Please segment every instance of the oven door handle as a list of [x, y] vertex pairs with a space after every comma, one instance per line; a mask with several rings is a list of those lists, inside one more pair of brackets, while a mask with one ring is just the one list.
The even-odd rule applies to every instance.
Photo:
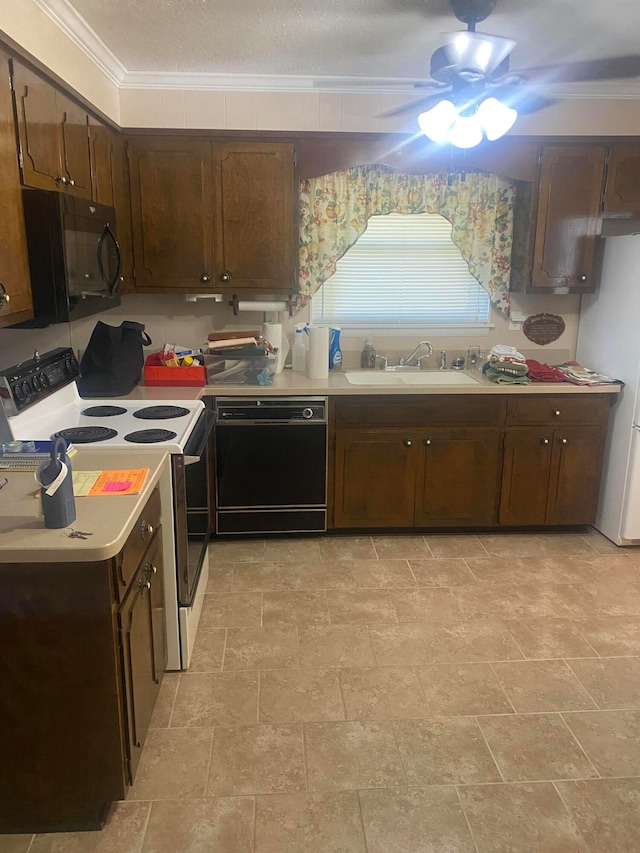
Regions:
[[215, 418], [214, 414], [211, 410], [205, 409], [201, 414], [184, 448], [184, 459], [185, 465], [193, 464], [199, 461], [205, 451], [207, 444], [215, 423]]

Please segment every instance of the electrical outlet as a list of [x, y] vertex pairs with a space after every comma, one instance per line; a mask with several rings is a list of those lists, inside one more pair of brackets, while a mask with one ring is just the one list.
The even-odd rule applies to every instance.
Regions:
[[524, 312], [512, 311], [510, 313], [508, 328], [511, 331], [520, 331], [523, 323], [526, 318]]

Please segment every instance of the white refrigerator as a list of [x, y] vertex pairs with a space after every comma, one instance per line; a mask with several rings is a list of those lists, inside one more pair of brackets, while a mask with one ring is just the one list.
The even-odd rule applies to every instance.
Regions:
[[597, 293], [583, 296], [577, 342], [576, 359], [581, 365], [621, 380], [626, 384], [620, 393], [614, 396], [610, 414], [599, 503], [595, 527], [618, 545], [640, 544], [640, 260], [640, 234], [602, 238], [604, 247], [601, 281]]

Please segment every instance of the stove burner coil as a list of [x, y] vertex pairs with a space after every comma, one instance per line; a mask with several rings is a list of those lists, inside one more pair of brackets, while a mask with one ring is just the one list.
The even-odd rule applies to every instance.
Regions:
[[177, 434], [173, 431], [161, 429], [145, 429], [130, 433], [124, 436], [125, 441], [136, 443], [143, 443], [147, 444], [168, 441], [175, 438]]
[[141, 419], [157, 420], [160, 419], [169, 419], [183, 417], [189, 414], [189, 409], [180, 406], [162, 405], [152, 406], [137, 410], [133, 413], [133, 417]]
[[110, 417], [125, 414], [127, 410], [123, 406], [103, 405], [101, 406], [96, 406], [90, 407], [81, 411], [82, 415], [90, 417]]
[[81, 444], [104, 441], [115, 437], [118, 435], [117, 431], [109, 428], [98, 426], [82, 426], [78, 427], [74, 427], [61, 430], [55, 433], [54, 437], [60, 436], [76, 444]]

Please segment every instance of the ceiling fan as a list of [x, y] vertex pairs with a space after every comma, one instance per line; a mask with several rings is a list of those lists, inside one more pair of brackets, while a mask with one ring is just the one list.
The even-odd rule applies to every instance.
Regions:
[[486, 19], [495, 7], [497, 0], [448, 0], [455, 17], [467, 25], [466, 31], [452, 33], [443, 45], [433, 53], [430, 63], [431, 81], [416, 83], [417, 87], [434, 89], [433, 93], [384, 114], [388, 117], [416, 113], [422, 132], [436, 142], [448, 142], [459, 147], [473, 147], [484, 139], [493, 140], [507, 133], [519, 114], [534, 113], [556, 102], [541, 93], [545, 86], [555, 83], [568, 83], [630, 78], [640, 75], [640, 54], [533, 67], [515, 71], [510, 70], [510, 54], [517, 43], [511, 39], [477, 32], [476, 25]]

